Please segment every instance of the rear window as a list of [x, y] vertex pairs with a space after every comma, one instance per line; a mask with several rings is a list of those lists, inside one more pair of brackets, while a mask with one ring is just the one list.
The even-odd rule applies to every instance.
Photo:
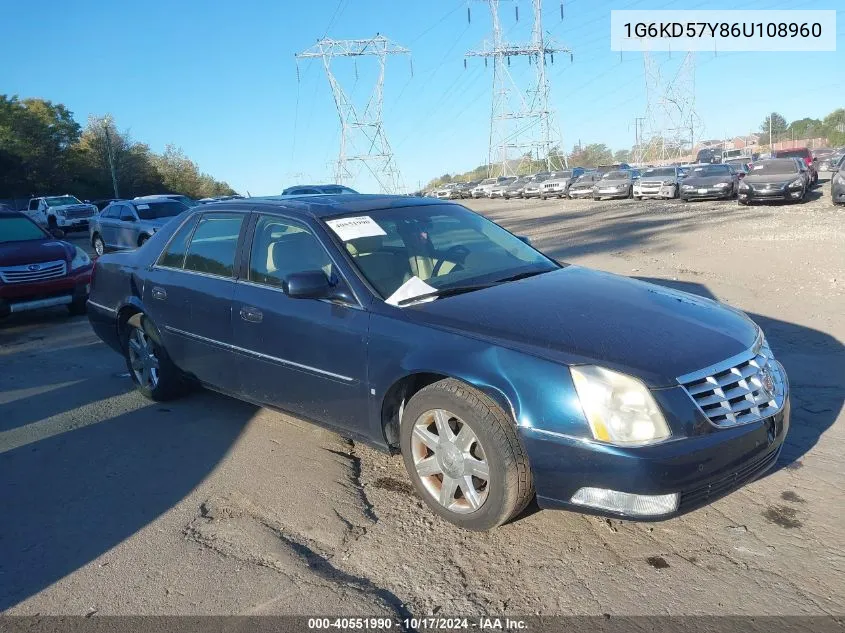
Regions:
[[173, 217], [190, 208], [181, 202], [173, 200], [172, 201], [160, 202], [136, 203], [136, 210], [140, 219], [145, 220], [152, 220]]
[[777, 158], [806, 158], [810, 156], [809, 150], [805, 148], [801, 149], [781, 150], [776, 150], [773, 155]]

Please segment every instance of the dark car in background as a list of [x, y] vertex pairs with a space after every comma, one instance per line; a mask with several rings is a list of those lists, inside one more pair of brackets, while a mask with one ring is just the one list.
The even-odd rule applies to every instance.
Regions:
[[740, 204], [747, 205], [757, 201], [774, 201], [799, 202], [803, 200], [808, 190], [807, 182], [797, 162], [791, 158], [781, 158], [759, 161], [754, 163], [749, 173], [740, 184], [738, 190], [738, 200]]
[[696, 159], [696, 163], [701, 164], [714, 164], [722, 162], [722, 148], [703, 148], [697, 152]]
[[811, 184], [815, 185], [818, 181], [818, 175], [816, 159], [808, 148], [805, 147], [801, 148], [797, 148], [774, 150], [770, 158], [776, 159], [783, 158], [799, 158], [804, 162], [811, 175]]
[[692, 166], [687, 176], [681, 183], [680, 198], [685, 202], [698, 199], [730, 199], [736, 195], [739, 179], [737, 172], [728, 164], [702, 164]]
[[629, 198], [633, 196], [633, 188], [635, 179], [639, 177], [639, 172], [636, 170], [625, 169], [623, 170], [614, 170], [604, 173], [599, 180], [594, 183], [592, 193], [593, 199], [598, 200], [609, 198]]
[[85, 313], [93, 265], [89, 256], [80, 248], [58, 238], [64, 232], [55, 228], [56, 235], [51, 235], [21, 212], [0, 209], [0, 317], [15, 313], [62, 305], [66, 305], [71, 314], [81, 314]]
[[357, 194], [358, 192], [346, 186], [334, 184], [327, 184], [325, 185], [299, 185], [287, 188], [282, 193], [282, 195], [312, 195], [327, 194], [331, 195], [346, 194]]
[[817, 166], [819, 172], [823, 171], [828, 172], [833, 172], [837, 171], [845, 158], [845, 151], [837, 150], [824, 158], [820, 159]]
[[97, 216], [93, 218], [89, 225], [89, 239], [96, 253], [100, 255], [112, 250], [134, 249], [140, 247], [166, 223], [190, 207], [175, 199], [147, 197], [130, 200], [122, 200], [114, 202], [107, 207]]
[[567, 192], [568, 198], [573, 199], [591, 197], [593, 192], [593, 187], [597, 181], [601, 179], [601, 174], [594, 170], [589, 170], [577, 178], [571, 183]]
[[519, 177], [508, 185], [504, 192], [503, 197], [506, 199], [519, 198], [523, 197], [525, 187], [530, 183], [533, 178], [533, 175], [524, 175]]
[[838, 170], [833, 173], [831, 179], [831, 199], [834, 205], [840, 205], [845, 204], [845, 158], [840, 160]]
[[776, 462], [789, 426], [788, 380], [757, 325], [742, 312], [701, 297], [623, 277], [555, 262], [491, 221], [456, 204], [429, 199], [388, 196], [327, 196], [232, 202], [191, 209], [155, 234], [142, 250], [104, 255], [97, 262], [88, 315], [95, 332], [124, 357], [129, 374], [140, 393], [156, 401], [178, 396], [197, 383], [259, 405], [289, 412], [389, 451], [400, 451], [415, 490], [434, 513], [466, 529], [487, 530], [515, 517], [535, 496], [540, 506], [639, 520], [661, 520], [704, 506], [759, 476]]
[[476, 180], [465, 183], [460, 183], [457, 187], [457, 191], [461, 199], [472, 198], [472, 190], [482, 181]]

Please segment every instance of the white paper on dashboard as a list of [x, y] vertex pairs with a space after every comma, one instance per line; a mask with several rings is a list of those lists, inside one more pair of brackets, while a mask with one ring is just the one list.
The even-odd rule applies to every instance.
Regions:
[[437, 289], [426, 283], [415, 275], [399, 287], [391, 296], [386, 299], [386, 303], [393, 305], [398, 305], [401, 300], [409, 299], [436, 291]]
[[387, 233], [369, 216], [358, 216], [328, 220], [326, 222], [333, 231], [339, 236], [341, 240], [346, 241], [366, 237], [383, 236]]

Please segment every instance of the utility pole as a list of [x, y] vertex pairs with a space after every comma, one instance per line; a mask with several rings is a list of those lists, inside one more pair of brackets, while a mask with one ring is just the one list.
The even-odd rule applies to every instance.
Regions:
[[[323, 38], [317, 41], [315, 46], [294, 56], [298, 59], [321, 58], [331, 88], [341, 127], [339, 155], [336, 167], [335, 178], [338, 185], [353, 180], [355, 175], [350, 168], [351, 163], [359, 163], [366, 167], [375, 179], [383, 193], [399, 193], [402, 189], [401, 176], [383, 126], [383, 90], [387, 57], [391, 55], [410, 54], [410, 50], [392, 42], [378, 33], [374, 38], [354, 40], [335, 40]], [[357, 108], [336, 77], [331, 66], [333, 60], [338, 57], [357, 58], [366, 56], [375, 57], [378, 63], [378, 74], [374, 88], [363, 110]]]
[[119, 199], [118, 187], [116, 175], [116, 171], [114, 163], [114, 159], [108, 123], [105, 121], [103, 126], [107, 150], [107, 154], [110, 170], [113, 187], [114, 197]]
[[[480, 57], [493, 62], [493, 79], [489, 142], [488, 147], [488, 170], [495, 163], [501, 163], [501, 176], [517, 175], [526, 163], [532, 160], [543, 161], [547, 170], [553, 170], [551, 150], [555, 143], [553, 139], [560, 136], [553, 133], [553, 113], [549, 105], [550, 85], [546, 69], [547, 62], [554, 63], [554, 53], [571, 53], [570, 49], [557, 46], [545, 40], [542, 25], [542, 0], [532, 0], [533, 20], [531, 41], [526, 44], [509, 44], [503, 40], [499, 10], [502, 0], [487, 0], [492, 20], [492, 41], [486, 41], [480, 50], [466, 52], [465, 57]], [[529, 64], [534, 64], [536, 70], [532, 88], [526, 92], [519, 87], [510, 71], [511, 58], [519, 59], [527, 56]], [[518, 155], [520, 160], [516, 168], [508, 158], [512, 155]], [[516, 19], [519, 15], [517, 6]]]
[[772, 113], [770, 113], [769, 118], [769, 125], [770, 145], [770, 153], [774, 148], [773, 149], [772, 128]]

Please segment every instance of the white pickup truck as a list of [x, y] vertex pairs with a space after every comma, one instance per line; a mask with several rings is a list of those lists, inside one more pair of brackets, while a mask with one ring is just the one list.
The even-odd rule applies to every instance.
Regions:
[[32, 198], [23, 212], [38, 224], [54, 229], [59, 228], [67, 231], [77, 229], [87, 229], [90, 218], [94, 217], [98, 212], [97, 206], [82, 202], [72, 195], [67, 194], [58, 196], [47, 196]]

